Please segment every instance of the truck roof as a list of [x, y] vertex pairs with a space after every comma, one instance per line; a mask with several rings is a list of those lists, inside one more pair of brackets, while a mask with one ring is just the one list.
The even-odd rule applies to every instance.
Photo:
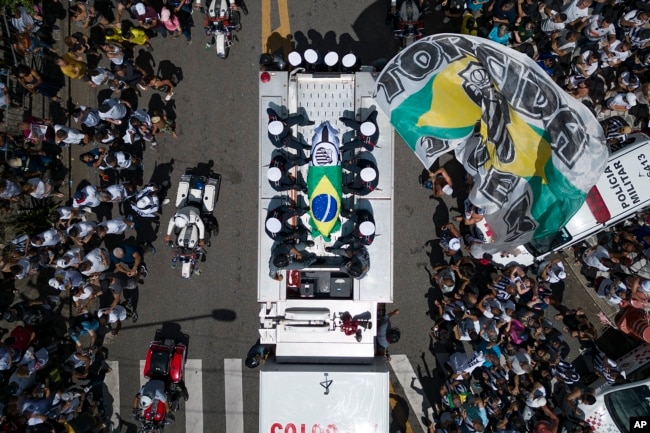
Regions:
[[[325, 251], [338, 237], [352, 232], [353, 224], [342, 217], [342, 230], [333, 235], [331, 242], [324, 241], [322, 237], [311, 238], [315, 244], [307, 250], [325, 259], [300, 272], [299, 287], [290, 290], [288, 274], [280, 282], [269, 277], [269, 261], [274, 242], [265, 232], [264, 223], [268, 211], [280, 197], [290, 195], [294, 200], [302, 197], [303, 202], [307, 201], [303, 193], [279, 193], [272, 189], [267, 179], [268, 164], [275, 148], [268, 137], [267, 126], [268, 116], [266, 110], [271, 107], [282, 116], [297, 113], [305, 115], [314, 125], [293, 127], [293, 136], [310, 143], [315, 128], [327, 121], [338, 130], [342, 144], [352, 139], [355, 133], [340, 121], [341, 116], [363, 121], [376, 107], [372, 94], [376, 74], [369, 72], [345, 73], [313, 73], [266, 72], [271, 78], [267, 81], [260, 80], [260, 107], [259, 151], [260, 157], [259, 188], [258, 283], [257, 300], [261, 303], [260, 320], [260, 335], [262, 344], [274, 344], [277, 358], [282, 360], [330, 358], [365, 359], [368, 363], [374, 356], [374, 338], [376, 331], [377, 304], [393, 302], [393, 163], [394, 159], [393, 130], [388, 118], [379, 110], [376, 121], [380, 136], [371, 155], [376, 162], [379, 175], [379, 183], [374, 191], [362, 197], [344, 194], [343, 200], [346, 204], [353, 203], [355, 208], [372, 209], [376, 228], [375, 240], [367, 248], [370, 258], [370, 269], [363, 279], [353, 279], [342, 273], [332, 254]], [[357, 342], [354, 337], [339, 330], [344, 312], [354, 317], [370, 317], [371, 325], [364, 328], [361, 341]], [[332, 288], [337, 284], [349, 285], [349, 295], [345, 288], [338, 294]], [[297, 168], [306, 180], [308, 165]], [[307, 213], [301, 218], [304, 225], [309, 228], [309, 217]]]

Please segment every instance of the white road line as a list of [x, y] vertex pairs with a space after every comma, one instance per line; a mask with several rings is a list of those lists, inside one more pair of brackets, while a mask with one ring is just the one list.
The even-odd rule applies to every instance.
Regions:
[[242, 359], [224, 359], [225, 393], [226, 433], [244, 433], [243, 403], [243, 396]]
[[[111, 361], [107, 360], [106, 364], [113, 370], [106, 374], [104, 381], [109, 395], [112, 400], [112, 412], [110, 420], [115, 428], [119, 427], [121, 412], [120, 401], [119, 376], [119, 361]], [[105, 395], [104, 401], [108, 401]]]
[[202, 372], [202, 359], [188, 359], [185, 366], [185, 384], [189, 394], [189, 398], [184, 404], [185, 410], [186, 433], [203, 433], [203, 423], [204, 419], [203, 412]]
[[[422, 416], [429, 416], [429, 411], [431, 405], [414, 370], [406, 355], [395, 355], [391, 354], [391, 359], [390, 364], [395, 374], [403, 389], [407, 399], [422, 428], [422, 431], [428, 431], [421, 420]], [[427, 413], [422, 412], [424, 407]], [[413, 385], [411, 384], [414, 377]]]

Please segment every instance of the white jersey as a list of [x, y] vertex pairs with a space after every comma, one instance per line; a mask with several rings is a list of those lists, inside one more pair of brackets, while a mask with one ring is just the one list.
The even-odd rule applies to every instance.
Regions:
[[114, 219], [108, 220], [101, 223], [99, 225], [107, 228], [106, 234], [121, 234], [125, 232], [129, 227], [124, 218], [116, 218]]
[[109, 312], [109, 308], [105, 308], [98, 310], [97, 315], [99, 317], [106, 315], [108, 316], [108, 323], [115, 323], [118, 321], [124, 321], [127, 317], [127, 313], [125, 307], [118, 304]]

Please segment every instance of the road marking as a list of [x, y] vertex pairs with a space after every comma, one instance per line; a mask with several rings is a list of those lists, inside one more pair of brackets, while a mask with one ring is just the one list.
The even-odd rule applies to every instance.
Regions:
[[[262, 34], [261, 32], [263, 53], [273, 53], [282, 47], [285, 57], [291, 49], [291, 44], [288, 38], [291, 34], [289, 17], [288, 0], [277, 0], [277, 9], [279, 20], [279, 26], [272, 29], [272, 11], [271, 0], [262, 0], [261, 11], [262, 9]], [[281, 39], [281, 46], [269, 46], [270, 38], [273, 33], [277, 33]]]
[[186, 432], [194, 432], [199, 433], [203, 432], [203, 403], [202, 380], [202, 359], [188, 359], [185, 366], [185, 384], [189, 394], [189, 399], [184, 403], [185, 409], [185, 414]]
[[[120, 413], [121, 409], [120, 404], [119, 375], [119, 361], [108, 361], [107, 359], [106, 363], [112, 371], [106, 374], [104, 381], [109, 396], [112, 400], [112, 411], [110, 420], [115, 430], [120, 424]], [[105, 398], [104, 401], [109, 400]]]
[[225, 397], [226, 433], [244, 433], [243, 403], [242, 368], [242, 359], [224, 359], [224, 379]]
[[[428, 430], [421, 421], [423, 416], [429, 417], [429, 411], [431, 405], [423, 390], [422, 386], [413, 368], [406, 355], [391, 355], [391, 359], [390, 364], [394, 372], [404, 391], [406, 397], [424, 432]], [[422, 411], [426, 407], [426, 413]], [[413, 377], [415, 379], [412, 384]]]
[[392, 396], [395, 394], [393, 385], [389, 382], [389, 393], [390, 397], [389, 400], [393, 419], [397, 421], [400, 425], [404, 427], [404, 433], [412, 433], [413, 431], [411, 426], [408, 421], [408, 417], [402, 406], [398, 406], [398, 400]]

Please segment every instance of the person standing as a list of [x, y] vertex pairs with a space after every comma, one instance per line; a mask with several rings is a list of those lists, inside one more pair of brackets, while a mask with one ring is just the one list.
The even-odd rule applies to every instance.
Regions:
[[377, 353], [378, 356], [385, 356], [388, 361], [390, 361], [390, 355], [388, 350], [390, 345], [398, 342], [400, 338], [401, 334], [398, 328], [393, 328], [390, 320], [393, 316], [401, 314], [399, 309], [396, 309], [391, 312], [382, 316], [379, 320], [378, 324], [376, 341]]

